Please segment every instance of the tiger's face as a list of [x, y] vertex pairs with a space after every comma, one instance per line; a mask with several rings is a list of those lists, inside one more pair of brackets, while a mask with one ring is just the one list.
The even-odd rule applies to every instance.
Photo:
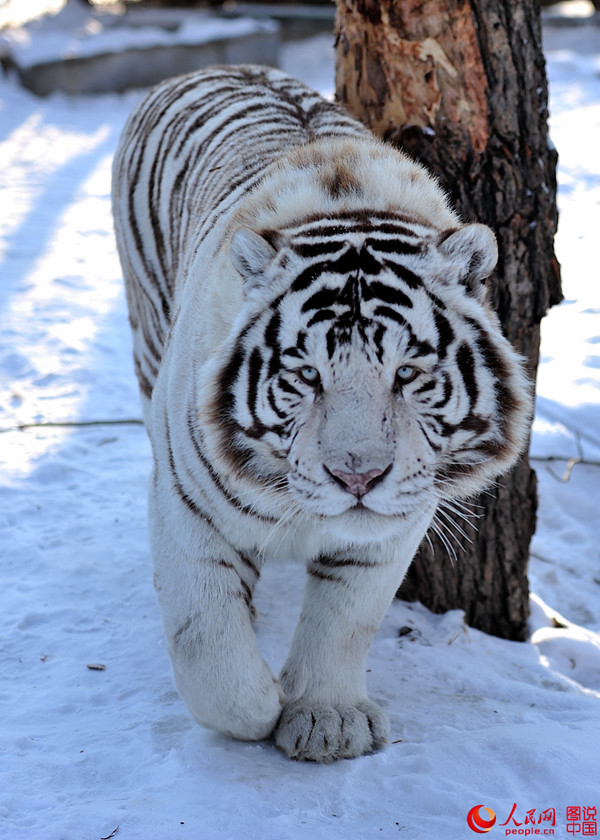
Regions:
[[521, 444], [529, 409], [522, 400], [520, 364], [484, 303], [483, 281], [496, 264], [497, 250], [492, 232], [478, 224], [445, 233], [403, 220], [363, 218], [339, 221], [318, 219], [292, 230], [262, 235], [241, 230], [232, 240], [232, 259], [246, 286], [246, 312], [215, 385], [211, 424], [219, 430], [220, 452], [231, 473], [269, 492], [276, 486], [305, 514], [321, 519], [331, 531], [355, 538], [370, 538], [434, 511], [440, 499], [461, 497], [480, 489], [510, 461]]

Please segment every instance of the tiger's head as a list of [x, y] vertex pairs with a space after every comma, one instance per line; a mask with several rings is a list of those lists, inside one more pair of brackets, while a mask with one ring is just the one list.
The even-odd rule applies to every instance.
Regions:
[[346, 211], [271, 230], [240, 228], [231, 239], [230, 258], [243, 281], [244, 303], [223, 359], [214, 367], [209, 423], [222, 469], [230, 476], [230, 483], [284, 496], [304, 514], [321, 520], [330, 531], [358, 541], [397, 532], [404, 522], [434, 512], [440, 501], [471, 496], [514, 463], [526, 439], [531, 409], [530, 391], [519, 359], [501, 333], [497, 318], [485, 302], [485, 279], [497, 263], [495, 235], [484, 225], [460, 225], [445, 230], [392, 213]]

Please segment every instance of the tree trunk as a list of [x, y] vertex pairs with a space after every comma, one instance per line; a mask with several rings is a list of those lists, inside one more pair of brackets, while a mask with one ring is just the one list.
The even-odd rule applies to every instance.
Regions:
[[[500, 253], [499, 265], [489, 283], [489, 292], [508, 338], [526, 359], [533, 378], [537, 367], [540, 321], [550, 305], [560, 301], [560, 270], [552, 248], [556, 224], [556, 152], [549, 147], [547, 127], [547, 89], [538, 5], [527, 0], [338, 0], [336, 30], [336, 83], [338, 99], [379, 136], [402, 148], [436, 174], [464, 220], [487, 223], [497, 234]], [[537, 499], [535, 475], [525, 457], [496, 487], [476, 500], [477, 532], [458, 518], [459, 530], [454, 529], [457, 559], [453, 560], [435, 533], [421, 548], [399, 593], [404, 599], [420, 601], [437, 613], [453, 608], [464, 609], [468, 623], [489, 633], [516, 640], [525, 639], [528, 610], [527, 562], [530, 539], [535, 529]]]

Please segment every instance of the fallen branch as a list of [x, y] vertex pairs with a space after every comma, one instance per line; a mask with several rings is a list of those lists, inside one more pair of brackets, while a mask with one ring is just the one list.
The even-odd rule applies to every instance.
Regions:
[[130, 425], [144, 425], [144, 421], [139, 418], [127, 418], [123, 419], [105, 419], [82, 421], [48, 421], [32, 423], [25, 423], [4, 429], [0, 429], [0, 433], [5, 433], [15, 431], [22, 431], [35, 428], [71, 428], [82, 427], [105, 426]]

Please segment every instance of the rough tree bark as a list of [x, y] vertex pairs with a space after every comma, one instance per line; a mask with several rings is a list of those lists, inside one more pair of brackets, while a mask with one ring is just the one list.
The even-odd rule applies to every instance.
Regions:
[[[553, 240], [557, 222], [556, 197], [556, 154], [547, 141], [547, 88], [538, 5], [530, 0], [338, 0], [336, 28], [336, 83], [338, 99], [379, 136], [407, 151], [437, 175], [465, 221], [485, 221], [497, 234], [500, 253], [499, 266], [489, 282], [490, 295], [508, 337], [526, 359], [533, 378], [537, 367], [540, 321], [549, 306], [561, 300], [559, 265], [554, 255]], [[468, 539], [455, 529], [458, 559], [453, 562], [435, 534], [420, 549], [399, 595], [408, 600], [419, 600], [436, 612], [461, 607], [469, 624], [490, 633], [515, 640], [525, 639], [528, 610], [527, 562], [530, 539], [535, 528], [537, 500], [535, 475], [525, 459], [490, 492], [476, 500], [477, 532], [457, 520]]]

